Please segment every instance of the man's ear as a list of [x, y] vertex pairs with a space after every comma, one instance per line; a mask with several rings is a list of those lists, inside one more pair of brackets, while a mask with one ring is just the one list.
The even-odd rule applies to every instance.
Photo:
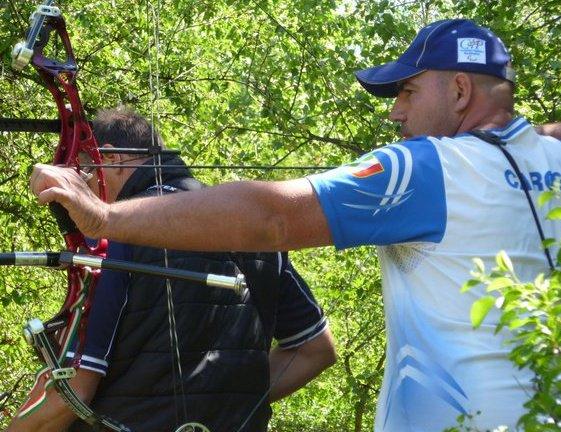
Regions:
[[[106, 161], [104, 163], [112, 165], [119, 165], [121, 162], [121, 154], [115, 153], [104, 153], [102, 156], [104, 161]], [[108, 143], [101, 145], [102, 148], [114, 148], [114, 146]]]
[[452, 84], [454, 93], [455, 112], [461, 112], [465, 110], [468, 106], [473, 96], [473, 92], [474, 88], [472, 79], [468, 74], [461, 72], [455, 74], [453, 80]]

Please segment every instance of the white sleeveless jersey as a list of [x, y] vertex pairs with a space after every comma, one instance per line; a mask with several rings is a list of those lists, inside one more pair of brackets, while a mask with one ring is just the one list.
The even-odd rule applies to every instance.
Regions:
[[[382, 390], [378, 399], [375, 427], [376, 432], [439, 431], [457, 424], [456, 419], [460, 414], [474, 414], [473, 426], [484, 430], [507, 424], [513, 430], [532, 391], [531, 374], [526, 370], [519, 371], [507, 358], [509, 347], [504, 345], [507, 332], [494, 335], [499, 313], [494, 309], [478, 330], [473, 329], [470, 320], [470, 309], [473, 302], [486, 293], [480, 286], [467, 293], [460, 293], [461, 285], [470, 278], [473, 256], [482, 258], [488, 270], [495, 266], [494, 257], [499, 250], [505, 250], [513, 261], [517, 273], [523, 281], [532, 281], [538, 273], [547, 271], [547, 263], [529, 205], [522, 189], [522, 182], [528, 183], [533, 201], [561, 178], [561, 142], [552, 138], [540, 136], [524, 118], [516, 118], [503, 129], [490, 130], [503, 139], [525, 178], [520, 180], [499, 148], [468, 134], [447, 138], [421, 137], [388, 146], [365, 155], [356, 162], [309, 178], [317, 194], [329, 224], [335, 244], [339, 248], [368, 244], [377, 245], [382, 270], [387, 334], [387, 356]], [[538, 210], [546, 237], [561, 239], [561, 224], [557, 221], [545, 221], [544, 216], [557, 203], [553, 202]]]

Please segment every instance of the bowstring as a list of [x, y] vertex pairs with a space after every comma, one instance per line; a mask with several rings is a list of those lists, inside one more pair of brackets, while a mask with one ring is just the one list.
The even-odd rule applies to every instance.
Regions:
[[[159, 110], [154, 109], [159, 105], [160, 96], [159, 67], [159, 14], [161, 7], [161, 0], [156, 0], [156, 8], [147, 0], [147, 19], [152, 22], [152, 43], [148, 42], [149, 72], [149, 86], [153, 97], [150, 107], [152, 149], [161, 148], [160, 143], [156, 143], [155, 125], [159, 122]], [[175, 315], [175, 309], [172, 290], [169, 278], [166, 278], [167, 305], [170, 336], [170, 347], [172, 351], [172, 370], [174, 384], [179, 375], [183, 415], [185, 421], [187, 421], [187, 409], [184, 394], [184, 386]], [[280, 372], [270, 384], [267, 390], [252, 408], [239, 427], [235, 432], [241, 432], [253, 417], [256, 412], [295, 361], [300, 349], [308, 340], [298, 346]], [[157, 193], [159, 197], [163, 195], [162, 161], [160, 152], [156, 152], [153, 156]], [[176, 421], [179, 425], [179, 409], [177, 405], [177, 389], [174, 385], [174, 397], [176, 405]], [[164, 254], [164, 264], [167, 269], [169, 260], [167, 248], [163, 248]], [[189, 423], [180, 427], [177, 431], [182, 431], [184, 426], [190, 427], [203, 425]], [[322, 320], [316, 324], [316, 328], [322, 324]], [[155, 55], [152, 54], [155, 49]]]
[[[159, 53], [160, 49], [159, 32], [159, 27], [161, 3], [157, 0], [155, 7], [147, 0], [147, 20], [152, 23], [152, 40], [148, 42], [149, 72], [149, 83], [152, 99], [150, 106], [151, 130], [151, 149], [161, 150], [161, 142], [157, 141], [155, 125], [159, 123], [159, 102], [160, 98], [159, 65]], [[175, 314], [175, 307], [170, 279], [166, 277], [166, 287], [169, 333], [170, 347], [172, 358], [172, 369], [173, 389], [175, 405], [176, 423], [181, 425], [180, 416], [180, 409], [178, 405], [178, 389], [176, 385], [178, 377], [180, 385], [179, 389], [182, 402], [183, 420], [187, 421], [187, 409], [184, 394], [184, 385]], [[156, 190], [159, 197], [163, 195], [162, 161], [161, 151], [153, 153], [153, 160]], [[164, 262], [165, 269], [169, 267], [169, 260], [167, 248], [163, 248]]]

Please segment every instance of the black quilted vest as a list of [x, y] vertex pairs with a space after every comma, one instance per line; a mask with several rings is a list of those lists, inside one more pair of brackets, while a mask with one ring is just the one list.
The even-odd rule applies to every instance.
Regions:
[[[136, 432], [173, 432], [182, 424], [193, 422], [203, 424], [212, 432], [236, 432], [249, 417], [243, 432], [266, 432], [271, 412], [267, 399], [260, 401], [269, 388], [268, 355], [275, 323], [279, 285], [279, 255], [274, 253], [253, 254], [188, 252], [168, 250], [169, 266], [203, 272], [228, 275], [245, 274], [249, 288], [240, 296], [230, 290], [212, 288], [184, 281], [170, 281], [172, 291], [182, 373], [180, 382], [176, 356], [171, 350], [166, 285], [165, 279], [131, 273], [128, 301], [117, 331], [108, 374], [101, 382], [92, 405], [95, 411], [120, 421]], [[137, 169], [119, 195], [118, 200], [156, 193], [153, 169]], [[199, 189], [203, 186], [191, 177], [185, 167], [163, 169], [164, 192]], [[164, 265], [163, 250], [154, 248], [132, 247], [132, 257], [135, 262]], [[88, 431], [93, 429], [77, 421], [72, 431]], [[178, 157], [163, 162], [167, 164], [183, 164]]]

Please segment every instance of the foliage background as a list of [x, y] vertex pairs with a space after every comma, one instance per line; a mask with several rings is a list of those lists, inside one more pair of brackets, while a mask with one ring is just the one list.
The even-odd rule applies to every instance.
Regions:
[[[180, 149], [188, 164], [263, 164], [331, 166], [350, 161], [362, 152], [398, 139], [395, 127], [385, 119], [390, 101], [370, 97], [353, 79], [354, 70], [394, 59], [406, 47], [421, 26], [443, 17], [468, 17], [492, 28], [512, 50], [518, 75], [517, 110], [536, 123], [559, 120], [561, 61], [557, 53], [561, 40], [561, 3], [557, 0], [460, 1], [446, 0], [407, 1], [325, 0], [153, 0], [149, 6], [148, 0], [57, 1], [63, 11], [81, 69], [81, 94], [88, 116], [93, 117], [97, 109], [125, 102], [147, 116], [155, 109], [158, 126], [169, 146]], [[339, 362], [310, 386], [277, 405], [270, 430], [297, 431], [371, 431], [376, 398], [382, 376], [384, 339], [382, 303], [375, 253], [370, 249], [340, 252], [327, 248], [292, 254], [328, 314], [338, 344]], [[31, 166], [36, 162], [50, 162], [53, 152], [55, 136], [3, 133], [0, 137], [0, 251], [60, 249], [61, 240], [51, 217], [35, 204], [26, 187]], [[49, 318], [61, 303], [65, 284], [63, 275], [42, 270], [3, 268], [0, 272], [0, 389], [10, 390], [19, 376], [36, 368], [20, 333], [21, 326], [29, 317]], [[54, 104], [30, 67], [19, 75], [10, 70], [10, 48], [22, 37], [36, 1], [24, 0], [0, 1], [0, 52], [2, 56], [0, 87], [1, 117], [55, 118]], [[211, 184], [240, 178], [261, 179], [298, 177], [302, 172], [222, 170], [196, 170], [195, 175]], [[154, 45], [152, 16], [158, 12], [159, 44]], [[159, 69], [159, 86], [149, 84], [156, 64]], [[15, 399], [24, 398], [20, 390]], [[6, 414], [15, 406], [8, 404]]]

